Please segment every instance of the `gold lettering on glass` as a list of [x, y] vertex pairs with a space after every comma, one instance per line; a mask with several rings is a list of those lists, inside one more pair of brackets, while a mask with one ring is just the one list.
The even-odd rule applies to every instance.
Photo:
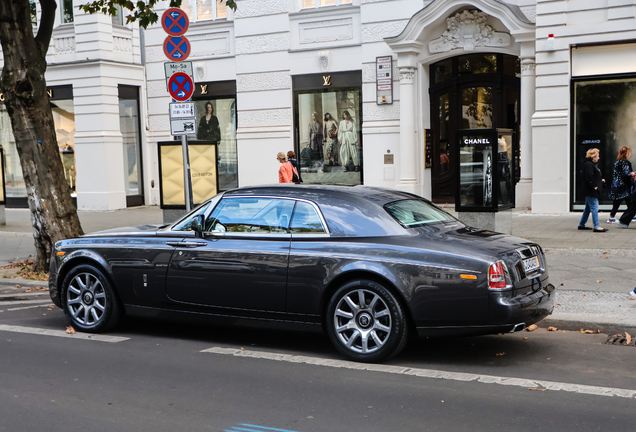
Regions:
[[323, 86], [330, 86], [331, 84], [330, 80], [331, 76], [323, 76]]
[[201, 91], [202, 96], [203, 94], [207, 94], [207, 89], [208, 85], [204, 85], [202, 84], [200, 85]]

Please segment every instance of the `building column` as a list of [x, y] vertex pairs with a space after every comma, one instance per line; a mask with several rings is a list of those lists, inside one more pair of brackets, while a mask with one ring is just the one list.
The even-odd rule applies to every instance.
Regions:
[[521, 80], [520, 109], [521, 113], [520, 122], [520, 163], [521, 167], [520, 180], [516, 187], [516, 208], [529, 208], [531, 205], [531, 199], [533, 186], [532, 169], [532, 120], [535, 110], [535, 93], [536, 89], [535, 58], [522, 58], [521, 63]]
[[399, 157], [400, 163], [400, 180], [397, 186], [400, 189], [414, 193], [416, 192], [417, 178], [417, 156], [415, 134], [415, 97], [414, 80], [416, 68], [411, 67], [399, 67], [400, 93], [400, 153]]

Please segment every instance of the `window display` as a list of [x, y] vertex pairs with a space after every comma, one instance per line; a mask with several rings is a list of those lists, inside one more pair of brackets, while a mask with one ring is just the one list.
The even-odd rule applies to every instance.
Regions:
[[[50, 88], [50, 101], [57, 140], [66, 178], [70, 188], [72, 197], [76, 197], [76, 185], [75, 146], [74, 140], [75, 132], [74, 104], [72, 97], [72, 88], [68, 86]], [[4, 160], [6, 197], [9, 198], [8, 207], [27, 207], [27, 194], [15, 140], [12, 132], [10, 119], [5, 105], [0, 103], [0, 143], [4, 151]], [[65, 98], [56, 100], [57, 95]]]
[[359, 87], [350, 89], [332, 89], [316, 92], [296, 92], [297, 118], [298, 158], [304, 183], [357, 185], [362, 183], [362, 142], [360, 110], [361, 96]]
[[143, 193], [143, 186], [141, 142], [139, 111], [139, 102], [138, 98], [139, 92], [138, 87], [132, 86], [120, 85], [118, 90], [119, 94], [119, 108], [120, 130], [122, 135], [123, 145], [124, 171], [124, 182], [127, 199], [127, 207], [136, 206], [144, 204]]
[[[572, 198], [574, 210], [583, 210], [585, 203], [582, 168], [587, 150], [591, 148], [598, 148], [600, 152], [600, 159], [598, 165], [608, 186], [611, 182], [614, 166], [620, 147], [624, 146], [636, 149], [636, 78], [606, 79], [574, 81], [574, 135], [573, 152], [574, 156], [572, 164], [574, 194]], [[607, 195], [609, 187], [603, 190], [599, 201], [602, 209], [611, 210], [612, 201]]]
[[197, 112], [197, 134], [188, 137], [189, 139], [212, 142], [217, 144], [218, 160], [218, 171], [219, 191], [227, 190], [238, 187], [237, 166], [236, 121], [236, 99], [232, 98], [202, 98], [195, 101]]

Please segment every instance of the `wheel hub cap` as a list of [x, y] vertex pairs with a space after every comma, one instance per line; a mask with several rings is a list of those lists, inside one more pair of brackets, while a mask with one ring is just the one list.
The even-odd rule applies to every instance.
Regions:
[[358, 322], [361, 328], [368, 328], [370, 327], [372, 323], [372, 319], [371, 315], [365, 312], [366, 313], [361, 313], [358, 317]]
[[86, 305], [88, 305], [92, 304], [94, 299], [92, 294], [90, 292], [86, 292], [83, 296], [83, 300]]

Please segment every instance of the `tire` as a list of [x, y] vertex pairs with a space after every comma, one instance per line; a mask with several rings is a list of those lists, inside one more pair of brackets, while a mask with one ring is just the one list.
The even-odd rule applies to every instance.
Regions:
[[405, 314], [399, 302], [391, 292], [379, 283], [371, 280], [350, 281], [337, 290], [328, 303], [325, 318], [325, 327], [332, 343], [339, 352], [351, 360], [363, 362], [381, 362], [399, 353], [407, 343], [407, 324]]
[[119, 322], [122, 308], [108, 279], [99, 269], [91, 265], [84, 264], [73, 268], [64, 279], [61, 295], [63, 303], [63, 309], [67, 319], [74, 328], [83, 332], [98, 333], [110, 330]]

